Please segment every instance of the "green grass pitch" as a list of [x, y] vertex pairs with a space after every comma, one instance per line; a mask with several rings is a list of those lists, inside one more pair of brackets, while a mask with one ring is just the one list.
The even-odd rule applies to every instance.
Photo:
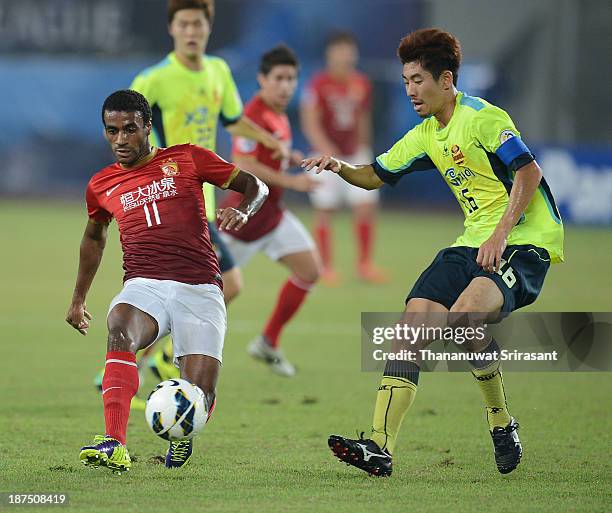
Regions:
[[[357, 429], [369, 432], [373, 404], [380, 375], [360, 372], [360, 311], [399, 311], [409, 287], [439, 249], [451, 243], [462, 228], [459, 214], [392, 212], [381, 215], [377, 251], [379, 263], [392, 271], [393, 283], [378, 288], [361, 284], [353, 276], [353, 237], [348, 215], [339, 216], [336, 223], [337, 261], [345, 279], [341, 288], [318, 287], [283, 335], [284, 350], [300, 369], [293, 381], [277, 377], [247, 356], [245, 346], [264, 324], [286, 272], [278, 266], [258, 256], [245, 271], [245, 290], [229, 310], [229, 329], [225, 344], [225, 360], [218, 391], [218, 407], [210, 424], [196, 440], [194, 457], [187, 468], [169, 472], [154, 459], [166, 451], [166, 443], [150, 434], [141, 411], [131, 415], [127, 445], [135, 461], [131, 472], [121, 476], [81, 466], [77, 452], [104, 428], [101, 401], [91, 382], [105, 355], [105, 316], [108, 303], [121, 286], [120, 254], [116, 231], [113, 227], [103, 263], [87, 304], [94, 317], [89, 336], [82, 337], [64, 322], [76, 272], [78, 246], [86, 218], [81, 204], [1, 201], [0, 222], [2, 229], [0, 323], [1, 348], [0, 483], [1, 492], [61, 492], [70, 494], [69, 510], [88, 512], [168, 511], [325, 513], [422, 511], [485, 512], [604, 512], [612, 510], [610, 455], [612, 423], [610, 394], [612, 375], [602, 373], [507, 373], [505, 379], [511, 413], [519, 419], [525, 454], [519, 469], [506, 477], [497, 474], [479, 392], [468, 374], [422, 374], [417, 398], [405, 421], [396, 452], [393, 477], [378, 481], [337, 462], [325, 445], [329, 433], [352, 435]], [[569, 227], [566, 236], [566, 264], [552, 267], [541, 296], [532, 309], [543, 311], [612, 311], [610, 260], [612, 235], [608, 230]], [[152, 388], [156, 381], [149, 375], [147, 387]], [[303, 210], [302, 216], [308, 224], [311, 215]]]

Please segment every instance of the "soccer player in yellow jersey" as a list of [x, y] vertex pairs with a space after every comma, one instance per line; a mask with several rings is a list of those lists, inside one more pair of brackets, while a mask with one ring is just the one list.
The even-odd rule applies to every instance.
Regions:
[[[507, 113], [482, 99], [469, 96], [456, 90], [461, 54], [459, 42], [452, 34], [438, 29], [421, 29], [403, 38], [398, 49], [407, 94], [422, 122], [410, 131], [372, 164], [354, 166], [328, 155], [304, 160], [303, 168], [333, 171], [349, 182], [365, 189], [379, 188], [384, 183], [394, 184], [403, 176], [415, 171], [438, 170], [459, 202], [465, 216], [465, 231], [451, 247], [442, 250], [417, 281], [406, 300], [404, 321], [409, 322], [419, 315], [437, 314], [451, 319], [466, 318], [452, 313], [507, 313], [532, 303], [541, 290], [549, 265], [563, 260], [563, 226], [552, 195], [537, 163]], [[389, 476], [392, 470], [392, 455], [402, 421], [416, 394], [420, 367], [419, 362], [398, 360], [387, 362], [376, 400], [371, 438], [354, 440], [332, 434], [327, 444], [341, 460], [377, 476]], [[499, 362], [493, 358], [474, 365], [473, 375], [482, 392], [498, 470], [502, 473], [512, 472], [520, 462], [522, 447], [517, 434], [518, 424], [508, 411]], [[496, 342], [491, 337], [470, 351], [500, 355]], [[424, 348], [428, 341], [417, 341], [416, 349]]]

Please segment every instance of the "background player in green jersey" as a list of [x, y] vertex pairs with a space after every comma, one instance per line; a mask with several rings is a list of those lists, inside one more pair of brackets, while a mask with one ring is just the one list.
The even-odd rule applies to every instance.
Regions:
[[[223, 59], [205, 54], [212, 24], [214, 4], [213, 0], [168, 0], [168, 30], [173, 40], [174, 49], [163, 61], [139, 73], [130, 87], [146, 97], [152, 109], [153, 132], [151, 138], [154, 145], [165, 147], [185, 143], [192, 143], [210, 150], [216, 151], [216, 133], [219, 120], [233, 136], [241, 136], [254, 140], [271, 149], [275, 157], [289, 157], [289, 151], [282, 142], [243, 115], [243, 105], [229, 67]], [[240, 270], [235, 264], [233, 257], [219, 236], [215, 223], [215, 188], [205, 183], [204, 192], [211, 240], [218, 256], [223, 279], [226, 304], [236, 297], [242, 285]], [[173, 364], [172, 342], [168, 339], [162, 349], [148, 361], [151, 368], [161, 380], [178, 376], [178, 370]], [[143, 408], [145, 403], [135, 396], [132, 407]], [[96, 376], [95, 384], [100, 388], [102, 372]], [[151, 348], [139, 359], [139, 365]]]
[[[522, 140], [511, 119], [504, 111], [481, 99], [468, 96], [456, 90], [461, 54], [459, 42], [452, 34], [438, 29], [421, 29], [403, 38], [398, 48], [406, 90], [416, 112], [425, 119], [370, 165], [354, 166], [330, 156], [304, 159], [303, 168], [333, 171], [349, 182], [365, 189], [379, 188], [384, 183], [394, 184], [403, 176], [412, 172], [437, 169], [450, 187], [465, 215], [465, 231], [452, 246], [441, 251], [419, 278], [406, 299], [404, 321], [408, 323], [420, 314], [451, 319], [449, 312], [507, 313], [533, 302], [539, 294], [550, 263], [563, 261], [563, 227], [551, 192], [533, 155]], [[376, 400], [371, 438], [354, 440], [332, 435], [327, 443], [341, 460], [377, 476], [391, 475], [392, 455], [402, 421], [416, 394], [420, 367], [418, 361], [388, 361]], [[511, 472], [520, 462], [522, 449], [517, 432], [518, 425], [508, 412], [499, 361], [474, 365], [473, 374], [483, 396], [498, 469], [501, 473]], [[489, 338], [470, 349], [476, 352], [492, 353], [499, 349], [494, 339]], [[414, 348], [424, 348], [428, 341], [421, 339]]]

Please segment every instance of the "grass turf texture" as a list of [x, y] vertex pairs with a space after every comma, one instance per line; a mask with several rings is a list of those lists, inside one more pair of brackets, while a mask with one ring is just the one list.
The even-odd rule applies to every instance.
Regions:
[[[125, 511], [313, 512], [482, 511], [534, 512], [609, 511], [612, 504], [610, 476], [610, 374], [516, 373], [504, 376], [511, 412], [519, 419], [525, 455], [517, 471], [505, 477], [496, 472], [479, 391], [468, 374], [422, 374], [417, 398], [405, 421], [396, 451], [394, 477], [380, 481], [336, 462], [325, 443], [329, 433], [352, 435], [357, 428], [368, 433], [379, 374], [360, 372], [360, 311], [400, 311], [405, 293], [440, 248], [451, 243], [462, 228], [459, 216], [408, 212], [383, 214], [379, 226], [378, 262], [393, 272], [393, 283], [378, 288], [360, 283], [353, 276], [353, 240], [349, 217], [341, 216], [336, 223], [336, 261], [345, 281], [339, 289], [317, 288], [283, 336], [283, 347], [300, 372], [293, 381], [277, 377], [247, 356], [244, 346], [261, 330], [286, 272], [259, 256], [245, 271], [245, 291], [230, 308], [223, 367], [218, 393], [218, 407], [205, 431], [195, 440], [195, 453], [187, 468], [170, 472], [156, 459], [168, 446], [148, 431], [142, 412], [134, 412], [129, 423], [128, 444], [134, 463], [131, 472], [118, 477], [103, 469], [89, 470], [78, 463], [78, 449], [104, 430], [101, 400], [91, 383], [105, 355], [105, 316], [108, 303], [121, 286], [120, 254], [116, 226], [112, 228], [103, 264], [91, 290], [87, 306], [94, 317], [89, 336], [83, 337], [63, 322], [75, 279], [79, 241], [85, 224], [83, 208], [75, 203], [3, 202], [0, 211], [2, 229], [0, 323], [2, 341], [0, 441], [0, 492], [68, 492], [71, 510], [92, 512]], [[567, 231], [567, 263], [551, 269], [541, 297], [533, 308], [541, 311], [612, 310], [609, 256], [612, 252], [610, 231], [570, 227]], [[156, 384], [149, 373], [146, 390]]]

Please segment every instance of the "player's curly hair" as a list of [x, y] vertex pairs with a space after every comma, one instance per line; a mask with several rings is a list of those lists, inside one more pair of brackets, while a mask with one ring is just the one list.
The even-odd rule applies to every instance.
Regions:
[[129, 112], [140, 112], [142, 116], [144, 124], [146, 124], [151, 121], [152, 115], [150, 105], [144, 96], [138, 92], [133, 90], [118, 90], [109, 95], [104, 102], [102, 109], [102, 120], [105, 125], [104, 113], [108, 111]]
[[402, 38], [398, 48], [397, 54], [403, 64], [416, 61], [437, 80], [446, 69], [453, 73], [453, 84], [457, 86], [458, 73], [462, 57], [460, 43], [454, 35], [446, 31], [436, 28], [428, 28], [415, 31]]
[[288, 65], [293, 66], [299, 69], [299, 62], [294, 52], [287, 46], [283, 44], [280, 44], [262, 55], [261, 60], [260, 58], [259, 72], [266, 76], [271, 71], [274, 66], [279, 65]]
[[200, 9], [204, 11], [204, 14], [209, 23], [212, 23], [214, 16], [214, 0], [169, 0], [167, 12], [168, 18], [168, 23], [172, 23], [174, 16], [177, 11], [185, 9]]

